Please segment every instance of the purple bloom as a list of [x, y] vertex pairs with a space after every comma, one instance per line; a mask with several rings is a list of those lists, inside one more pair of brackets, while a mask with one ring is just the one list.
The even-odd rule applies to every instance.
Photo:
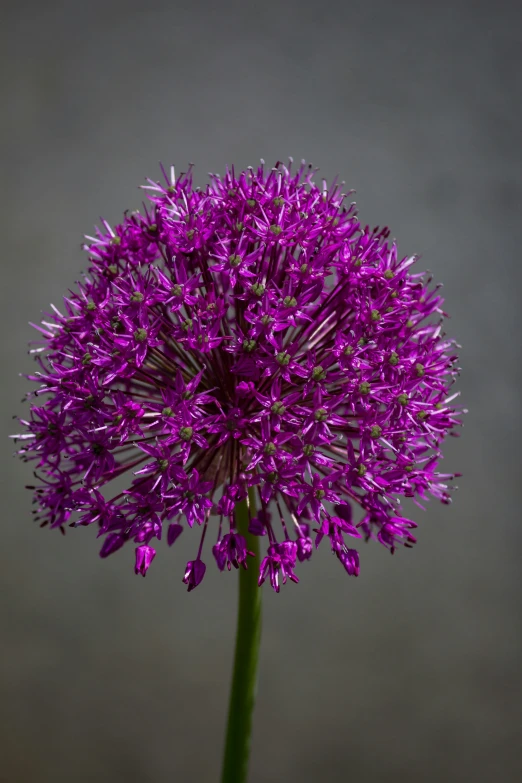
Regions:
[[[167, 501], [166, 510], [169, 516], [179, 513], [184, 513], [190, 528], [196, 522], [202, 525], [207, 510], [212, 507], [212, 501], [206, 496], [213, 483], [200, 481], [198, 472], [195, 468], [189, 476], [181, 470], [176, 472], [172, 489], [164, 493], [163, 498]], [[175, 502], [170, 503], [171, 499]]]
[[112, 554], [123, 546], [126, 540], [126, 538], [122, 535], [114, 533], [109, 533], [106, 537], [100, 551], [100, 557], [104, 558]]
[[358, 576], [360, 571], [359, 560], [359, 555], [357, 550], [343, 548], [342, 550], [336, 553], [340, 561], [349, 575]]
[[296, 584], [299, 580], [293, 571], [296, 563], [298, 547], [296, 542], [287, 540], [277, 544], [273, 544], [268, 547], [267, 555], [261, 562], [260, 570], [259, 585], [262, 585], [268, 575], [271, 585], [276, 592], [280, 591], [279, 578], [280, 574], [284, 585], [288, 578]]
[[265, 509], [260, 509], [257, 514], [257, 516], [250, 519], [248, 530], [252, 535], [263, 536], [267, 534], [267, 529], [271, 520], [271, 514]]
[[310, 527], [308, 523], [301, 522], [299, 525], [299, 530], [301, 534], [297, 540], [297, 557], [300, 562], [302, 562], [311, 558], [313, 551], [313, 543], [309, 534], [310, 530]]
[[186, 568], [184, 576], [182, 580], [188, 587], [188, 592], [192, 591], [196, 587], [201, 583], [205, 574], [206, 564], [198, 558], [196, 560], [188, 562]]
[[220, 570], [224, 570], [225, 565], [230, 572], [232, 564], [236, 569], [241, 565], [247, 569], [246, 556], [253, 553], [248, 552], [245, 538], [237, 533], [232, 531], [224, 536], [213, 548], [213, 552]]
[[[193, 188], [191, 170], [176, 180], [173, 169], [163, 183], [148, 182], [152, 208], [130, 214], [114, 230], [104, 221], [84, 246], [89, 256], [88, 273], [37, 328], [40, 337], [33, 350], [39, 368], [28, 378], [39, 385], [19, 439], [21, 457], [34, 463], [36, 518], [40, 524], [61, 529], [95, 524], [104, 540], [100, 554], [104, 558], [131, 540], [136, 546], [136, 572], [145, 575], [156, 553], [152, 545], [167, 527], [167, 545], [172, 545], [185, 527], [201, 526], [198, 556], [188, 563], [183, 580], [190, 591], [202, 581], [206, 569], [201, 557], [206, 532], [213, 536], [215, 560], [220, 570], [247, 565], [247, 544], [235, 527], [235, 507], [250, 494], [256, 499], [248, 530], [267, 541], [258, 583], [268, 578], [276, 591], [288, 580], [296, 582], [295, 565], [313, 556], [312, 528], [317, 548], [324, 537], [348, 574], [359, 574], [359, 556], [346, 540], [374, 539], [394, 553], [398, 545], [413, 546], [415, 522], [402, 516], [401, 498], [412, 498], [420, 507], [431, 497], [450, 503], [449, 481], [456, 476], [438, 471], [442, 442], [461, 422], [452, 387], [458, 373], [455, 343], [442, 333], [443, 300], [428, 276], [410, 271], [416, 257], [400, 257], [388, 231], [362, 225], [338, 185], [314, 184], [311, 167], [277, 166], [212, 177], [205, 189]], [[351, 518], [355, 505], [363, 511], [358, 525]]]
[[181, 534], [183, 531], [183, 526], [178, 523], [173, 523], [169, 525], [167, 533], [167, 542], [169, 546], [172, 546], [173, 544]]
[[135, 573], [145, 576], [150, 565], [156, 554], [155, 549], [147, 545], [143, 545], [136, 548], [135, 555], [136, 559], [135, 568]]

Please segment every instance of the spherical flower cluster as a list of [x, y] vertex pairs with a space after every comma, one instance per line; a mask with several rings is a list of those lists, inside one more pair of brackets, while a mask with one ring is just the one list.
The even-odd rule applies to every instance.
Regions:
[[[359, 555], [352, 542], [357, 539], [376, 539], [393, 553], [398, 544], [413, 545], [415, 522], [402, 515], [400, 497], [424, 500], [429, 494], [448, 504], [448, 475], [437, 472], [442, 440], [459, 422], [450, 389], [458, 372], [453, 342], [443, 336], [441, 295], [425, 275], [410, 272], [416, 257], [400, 258], [387, 230], [363, 228], [338, 185], [314, 184], [312, 168], [303, 164], [293, 173], [291, 164], [211, 177], [206, 189], [194, 188], [190, 169], [176, 180], [173, 168], [162, 183], [148, 182], [151, 207], [128, 215], [114, 230], [107, 223], [86, 243], [90, 268], [81, 283], [38, 326], [42, 339], [33, 350], [40, 370], [27, 377], [41, 385], [32, 395], [31, 417], [23, 422], [21, 456], [35, 462], [35, 514], [41, 524], [60, 529], [95, 524], [103, 537], [102, 558], [131, 541], [135, 542], [135, 572], [145, 575], [156, 553], [153, 543], [165, 536], [171, 546], [186, 526], [201, 528], [198, 553], [187, 565], [183, 581], [193, 590], [204, 578], [203, 544], [209, 534], [218, 569], [248, 565], [247, 541], [237, 530], [235, 512], [238, 502], [248, 500], [250, 533], [266, 539], [266, 553], [260, 567], [259, 585], [268, 577], [276, 592], [287, 579], [297, 582], [296, 562], [307, 560], [324, 537], [348, 574], [359, 574]], [[113, 484], [127, 474], [126, 488], [116, 492]], [[363, 510], [359, 523], [351, 516], [354, 506]]]

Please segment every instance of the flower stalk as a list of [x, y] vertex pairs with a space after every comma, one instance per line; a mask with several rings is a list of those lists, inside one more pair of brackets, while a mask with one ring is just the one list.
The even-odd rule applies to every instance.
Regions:
[[250, 513], [248, 503], [253, 507], [254, 495], [250, 489], [248, 502], [246, 498], [237, 504], [235, 509], [236, 525], [239, 533], [245, 537], [248, 549], [254, 555], [248, 558], [248, 569], [239, 568], [239, 584], [238, 615], [235, 650], [222, 774], [222, 783], [243, 783], [247, 781], [253, 717], [257, 686], [257, 674], [261, 629], [261, 591], [257, 586], [260, 562], [259, 547], [259, 538], [248, 531]]

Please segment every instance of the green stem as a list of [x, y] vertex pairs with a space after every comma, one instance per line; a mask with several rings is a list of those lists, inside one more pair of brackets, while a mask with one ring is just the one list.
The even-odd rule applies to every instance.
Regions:
[[[221, 783], [243, 783], [247, 780], [252, 724], [252, 719], [257, 687], [257, 669], [261, 631], [261, 591], [257, 584], [260, 560], [258, 538], [248, 532], [249, 517], [247, 500], [243, 500], [236, 506], [235, 513], [237, 531], [246, 538], [248, 550], [254, 553], [254, 557], [248, 556], [248, 569], [239, 568], [239, 590], [238, 617], [234, 663], [230, 696], [228, 721]], [[249, 502], [254, 516], [254, 493], [249, 491]]]

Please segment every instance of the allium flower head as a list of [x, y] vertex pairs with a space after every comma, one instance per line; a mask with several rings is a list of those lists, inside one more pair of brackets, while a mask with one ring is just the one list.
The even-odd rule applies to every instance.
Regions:
[[[171, 546], [186, 526], [201, 529], [195, 556], [187, 565], [182, 580], [193, 590], [204, 578], [203, 546], [206, 535], [219, 570], [248, 566], [248, 546], [236, 527], [235, 508], [249, 496], [250, 532], [267, 541], [258, 582], [269, 579], [276, 592], [287, 580], [298, 582], [295, 570], [325, 538], [347, 574], [359, 574], [359, 555], [352, 543], [358, 539], [376, 539], [393, 553], [398, 544], [413, 545], [415, 522], [403, 515], [400, 500], [404, 497], [424, 501], [429, 494], [448, 504], [448, 475], [437, 472], [442, 440], [459, 422], [450, 389], [457, 373], [454, 343], [443, 335], [442, 297], [428, 276], [411, 271], [416, 257], [400, 257], [387, 229], [363, 227], [338, 185], [314, 184], [312, 169], [303, 164], [293, 173], [291, 164], [212, 176], [205, 189], [193, 188], [191, 170], [176, 180], [173, 168], [162, 183], [148, 182], [151, 206], [128, 215], [114, 230], [106, 222], [86, 244], [90, 268], [73, 292], [38, 325], [42, 340], [33, 350], [40, 369], [28, 378], [39, 383], [25, 427], [21, 455], [35, 464], [36, 515], [41, 524], [60, 529], [95, 524], [104, 539], [100, 554], [105, 557], [131, 541], [135, 543], [135, 571], [145, 576], [163, 533]], [[363, 509], [359, 523], [351, 519], [354, 508]]]

